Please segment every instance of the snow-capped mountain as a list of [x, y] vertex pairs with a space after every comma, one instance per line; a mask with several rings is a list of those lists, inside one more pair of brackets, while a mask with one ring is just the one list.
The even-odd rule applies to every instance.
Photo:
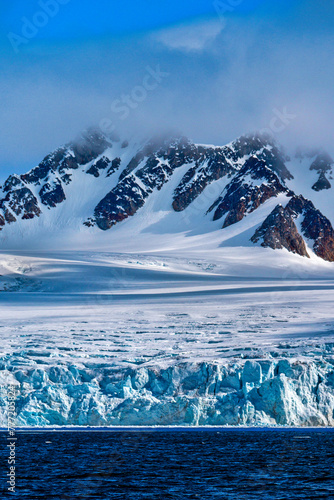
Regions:
[[[2, 246], [15, 245], [18, 240], [42, 239], [52, 233], [53, 240], [63, 245], [63, 234], [74, 241], [77, 234], [82, 239], [101, 241], [101, 233], [108, 233], [108, 244], [112, 247], [115, 241], [123, 240], [125, 247], [132, 238], [144, 239], [153, 234], [154, 245], [181, 234], [190, 241], [200, 235], [214, 246], [260, 246], [275, 249], [284, 249], [304, 257], [316, 256], [328, 261], [334, 261], [334, 213], [331, 189], [333, 159], [324, 151], [298, 151], [290, 158], [272, 137], [259, 134], [245, 135], [224, 146], [198, 145], [183, 137], [168, 136], [155, 138], [148, 141], [128, 140], [106, 136], [96, 129], [89, 129], [77, 140], [57, 149], [43, 159], [39, 165], [25, 174], [9, 176], [0, 190], [0, 222]], [[228, 237], [225, 230], [232, 225], [237, 229]]]

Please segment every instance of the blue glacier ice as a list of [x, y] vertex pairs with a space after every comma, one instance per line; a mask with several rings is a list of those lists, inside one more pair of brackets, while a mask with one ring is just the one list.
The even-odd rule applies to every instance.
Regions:
[[[69, 365], [47, 366], [40, 368], [25, 368], [6, 367], [0, 373], [2, 382], [17, 385], [18, 396], [17, 403], [17, 426], [53, 426], [57, 425], [98, 426], [140, 425], [147, 426], [177, 425], [202, 426], [208, 425], [329, 426], [334, 426], [334, 358], [305, 360], [297, 359], [268, 359], [242, 360], [221, 363], [217, 362], [181, 363], [166, 367], [151, 366], [125, 369], [104, 365]], [[0, 425], [6, 427], [6, 398], [2, 390], [0, 413]]]

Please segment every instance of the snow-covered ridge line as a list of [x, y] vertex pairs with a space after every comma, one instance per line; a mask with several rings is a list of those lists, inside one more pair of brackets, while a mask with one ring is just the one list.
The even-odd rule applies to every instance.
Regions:
[[[137, 426], [224, 426], [258, 426], [334, 426], [334, 358], [327, 356], [313, 361], [282, 359], [241, 360], [228, 363], [192, 363], [176, 364], [167, 368], [153, 367], [121, 370], [106, 366], [90, 367], [67, 365], [33, 369], [25, 368], [1, 371], [8, 383], [16, 385], [18, 390], [17, 409], [17, 422], [18, 426]], [[0, 426], [6, 426], [6, 404], [4, 396], [1, 401]]]
[[[215, 147], [196, 144], [184, 137], [167, 135], [142, 141], [109, 137], [97, 129], [90, 129], [75, 140], [57, 149], [44, 158], [39, 165], [25, 174], [9, 176], [0, 191], [0, 248], [14, 249], [40, 246], [44, 247], [78, 249], [94, 243], [94, 249], [108, 248], [113, 250], [122, 241], [124, 250], [133, 239], [139, 248], [141, 241], [147, 248], [160, 250], [166, 248], [166, 240], [169, 248], [190, 248], [197, 244], [199, 235], [206, 236], [211, 248], [216, 249], [222, 246], [241, 247], [258, 245], [275, 249], [286, 248], [289, 252], [313, 259], [315, 255], [330, 262], [334, 261], [334, 232], [328, 214], [334, 222], [331, 193], [332, 159], [328, 154], [314, 152], [314, 156], [295, 155], [289, 158], [281, 146], [272, 138], [264, 134], [250, 134], [242, 136], [225, 146]], [[289, 211], [278, 208], [282, 193], [288, 198], [294, 197], [308, 207], [307, 220], [297, 227]], [[262, 210], [272, 203], [272, 215]], [[300, 187], [308, 194], [307, 198], [302, 197]], [[329, 200], [326, 206], [324, 192], [328, 192]], [[301, 167], [307, 169], [309, 176], [300, 171]], [[318, 203], [326, 210], [319, 212]], [[264, 223], [260, 233], [255, 232]], [[318, 201], [312, 206], [313, 198]]]

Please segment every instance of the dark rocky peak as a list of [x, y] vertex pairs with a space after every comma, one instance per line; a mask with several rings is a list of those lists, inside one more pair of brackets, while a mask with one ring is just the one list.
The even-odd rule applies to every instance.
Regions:
[[327, 152], [323, 151], [318, 153], [316, 157], [310, 166], [310, 170], [315, 170], [319, 175], [319, 179], [312, 187], [313, 190], [318, 191], [331, 188], [331, 184], [325, 174], [332, 175], [332, 169], [334, 162], [331, 156]]
[[256, 155], [258, 159], [262, 159], [266, 164], [270, 168], [277, 173], [282, 180], [292, 178], [291, 174], [286, 167], [285, 163], [288, 159], [281, 148], [277, 146], [273, 138], [266, 134], [251, 134], [242, 136], [227, 146], [213, 148], [209, 147], [197, 146], [197, 157], [192, 156], [195, 163], [184, 176], [174, 193], [173, 208], [177, 211], [182, 211], [194, 201], [203, 191], [209, 184], [227, 175], [232, 175], [238, 171], [249, 157]]
[[313, 241], [313, 250], [316, 255], [328, 261], [334, 261], [334, 231], [331, 222], [317, 209], [315, 207], [311, 201], [306, 199], [302, 196], [294, 196], [287, 205], [287, 209], [292, 211], [297, 214], [302, 216], [301, 226], [303, 235], [309, 240]]
[[18, 175], [14, 174], [15, 175], [10, 175], [6, 181], [5, 182], [2, 189], [6, 193], [13, 190], [13, 189], [17, 189], [24, 186], [24, 184], [20, 177]]
[[264, 148], [270, 148], [275, 146], [275, 141], [273, 137], [268, 134], [263, 134], [256, 132], [243, 135], [238, 138], [231, 143], [231, 149], [237, 154], [236, 158], [243, 156], [254, 154]]
[[313, 203], [302, 196], [298, 196], [294, 195], [285, 208], [278, 205], [257, 230], [251, 240], [255, 243], [262, 240], [261, 246], [274, 248], [286, 248], [290, 251], [303, 256], [308, 256], [305, 243], [301, 246], [300, 241], [301, 236], [298, 232], [297, 227], [294, 222], [298, 218], [300, 225], [302, 234], [308, 241], [313, 242], [313, 250], [316, 255], [328, 261], [334, 262], [334, 233], [333, 228], [330, 222], [319, 210], [314, 207]]
[[294, 217], [296, 217], [304, 213], [304, 211], [312, 210], [316, 209], [315, 208], [312, 202], [301, 195], [297, 196], [298, 195], [294, 195], [290, 200], [286, 207], [286, 210], [290, 212]]
[[290, 158], [283, 153], [278, 147], [274, 147], [271, 149], [264, 149], [259, 153], [257, 153], [257, 157], [265, 162], [268, 167], [275, 172], [276, 172], [279, 177], [283, 180], [289, 180], [293, 179], [293, 176], [288, 169], [285, 164]]
[[251, 241], [254, 243], [261, 241], [261, 246], [276, 249], [282, 249], [284, 248], [291, 252], [299, 254], [299, 255], [309, 257], [307, 252], [305, 243], [302, 237], [299, 233], [292, 214], [289, 210], [287, 210], [279, 204], [274, 209], [252, 236]]
[[132, 173], [146, 157], [148, 157], [155, 153], [162, 145], [164, 141], [161, 137], [157, 137], [150, 140], [143, 144], [142, 146], [136, 154], [130, 161], [126, 168], [122, 172], [120, 175], [120, 180], [124, 179], [124, 178]]
[[21, 179], [30, 184], [39, 184], [44, 180], [48, 180], [48, 177], [51, 173], [58, 172], [63, 175], [66, 184], [69, 180], [69, 171], [76, 169], [81, 165], [88, 163], [100, 156], [106, 149], [112, 146], [112, 142], [102, 133], [95, 129], [89, 129], [80, 136], [74, 141], [69, 143], [46, 156], [39, 165], [31, 170], [26, 174], [21, 175]]
[[40, 216], [41, 211], [38, 205], [38, 201], [31, 191], [27, 187], [24, 187], [8, 192], [5, 197], [0, 202], [0, 209], [2, 209], [4, 215], [4, 219], [9, 223], [14, 222], [18, 219], [15, 218], [19, 216], [23, 219], [30, 219], [36, 216]]
[[154, 189], [160, 190], [165, 183], [169, 180], [176, 168], [183, 165], [186, 161], [185, 156], [185, 150], [188, 146], [192, 151], [192, 144], [186, 139], [182, 138], [177, 140], [163, 139], [161, 145], [161, 138], [150, 141], [145, 145], [135, 157], [131, 161], [127, 168], [120, 175], [118, 184], [99, 202], [94, 211], [94, 218], [86, 223], [92, 225], [94, 222], [103, 230], [109, 229], [117, 223], [135, 214], [144, 204], [147, 197], [152, 193]]
[[40, 184], [41, 180], [46, 179], [48, 175], [52, 172], [56, 171], [63, 161], [66, 156], [67, 152], [66, 146], [59, 148], [45, 157], [39, 165], [31, 170], [27, 173], [20, 176], [23, 181], [30, 184]]
[[0, 226], [3, 227], [5, 222], [10, 223], [15, 222], [19, 216], [23, 219], [30, 219], [41, 214], [37, 199], [21, 178], [19, 175], [11, 175], [5, 182], [3, 188], [3, 197], [0, 201], [0, 209], [2, 213], [0, 215]]
[[243, 178], [248, 175], [254, 180], [264, 180], [270, 182], [278, 181], [284, 183], [279, 179], [279, 175], [274, 168], [262, 158], [256, 155], [253, 155], [247, 160], [241, 168], [236, 176], [236, 179]]
[[182, 137], [172, 141], [168, 144], [161, 148], [157, 152], [157, 157], [162, 159], [168, 161], [172, 168], [176, 168], [182, 165], [196, 161], [203, 160], [206, 153], [205, 148], [197, 146], [193, 143], [186, 137]]
[[175, 166], [169, 165], [171, 164], [167, 162], [162, 164], [157, 158], [150, 157], [147, 161], [144, 167], [136, 171], [136, 175], [143, 183], [150, 192], [155, 188], [159, 191], [165, 183], [169, 180], [172, 175], [174, 171]]
[[257, 134], [249, 134], [241, 137], [232, 143], [232, 148], [234, 153], [233, 158], [236, 162], [241, 157], [254, 155], [266, 162], [267, 166], [277, 173], [282, 180], [294, 178], [284, 163], [289, 160], [289, 159], [281, 146], [277, 144], [274, 138], [268, 134], [255, 133]]
[[90, 162], [95, 159], [103, 153], [108, 148], [112, 147], [112, 141], [109, 139], [101, 132], [97, 129], [90, 129], [85, 132], [77, 139], [69, 145], [73, 151], [74, 157], [76, 161], [79, 165], [84, 165]]
[[227, 158], [231, 154], [231, 150], [227, 147], [215, 148], [203, 146], [192, 146], [192, 154], [187, 153], [187, 163], [194, 163], [185, 174], [174, 192], [173, 207], [175, 211], [183, 211], [200, 195], [209, 184], [227, 175], [230, 175], [236, 171], [236, 169]]
[[236, 162], [240, 159], [244, 157], [255, 155], [260, 159], [262, 159], [267, 162], [268, 166], [274, 170], [283, 179], [291, 179], [293, 177], [286, 167], [284, 163], [290, 159], [285, 153], [282, 147], [276, 143], [275, 139], [268, 134], [254, 133], [256, 134], [249, 134], [242, 136], [234, 141], [231, 145], [231, 155], [226, 155]]
[[[101, 155], [101, 153], [111, 146], [111, 141], [98, 131], [91, 129], [81, 135], [79, 139], [57, 149], [45, 157], [39, 165], [21, 176], [13, 175], [8, 178], [4, 184], [3, 189], [3, 193], [4, 197], [0, 200], [0, 207], [2, 210], [1, 218], [8, 223], [14, 222], [18, 216], [24, 219], [32, 218], [41, 214], [41, 209], [38, 203], [38, 199], [29, 188], [31, 186], [40, 186], [39, 193], [41, 203], [49, 208], [54, 207], [66, 199], [63, 184], [68, 184], [71, 180], [71, 170], [77, 169], [82, 162], [85, 163], [91, 161]], [[97, 168], [101, 168], [103, 163], [97, 163]]]
[[120, 180], [131, 174], [146, 157], [149, 162], [151, 162], [156, 158], [161, 158], [170, 162], [176, 167], [183, 163], [184, 163], [183, 158], [191, 146], [190, 141], [184, 137], [179, 137], [177, 138], [173, 135], [165, 134], [154, 137], [150, 140], [145, 142], [120, 175]]
[[226, 215], [224, 222], [223, 227], [229, 226], [243, 219], [246, 214], [252, 212], [269, 199], [281, 193], [290, 193], [276, 173], [267, 166], [265, 161], [260, 159], [255, 156], [250, 157], [241, 169], [225, 189], [222, 194], [214, 203], [210, 208], [208, 212], [215, 210], [212, 220], [217, 220]]

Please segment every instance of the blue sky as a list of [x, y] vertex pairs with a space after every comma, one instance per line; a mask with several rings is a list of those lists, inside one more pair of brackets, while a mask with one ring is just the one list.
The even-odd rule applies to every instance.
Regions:
[[[36, 38], [50, 40], [63, 40], [67, 42], [74, 39], [84, 40], [98, 36], [111, 36], [136, 33], [168, 26], [186, 21], [193, 18], [207, 16], [215, 16], [217, 11], [216, 3], [205, 0], [184, 0], [180, 1], [166, 0], [159, 1], [153, 0], [126, 0], [122, 2], [116, 2], [104, 0], [70, 0], [60, 7], [61, 20], [49, 24], [47, 28], [40, 31]], [[32, 18], [36, 11], [40, 9], [39, 2], [28, 2], [24, 0], [9, 2], [1, 2], [2, 22], [4, 28], [4, 34], [9, 31], [20, 31], [22, 17]], [[236, 5], [235, 14], [248, 13], [260, 5], [264, 0], [248, 0], [242, 1], [238, 4], [238, 0], [226, 1], [226, 6]], [[218, 10], [222, 10], [223, 1], [217, 3]]]
[[[160, 129], [176, 128], [199, 142], [224, 143], [245, 132], [269, 127], [276, 115], [286, 112], [292, 118], [277, 138], [282, 141], [331, 144], [332, 132], [334, 68], [332, 52], [334, 33], [334, 8], [328, 0], [258, 0], [180, 1], [126, 0], [121, 2], [82, 0], [40, 0], [30, 1], [0, 1], [0, 43], [1, 61], [0, 84], [1, 113], [0, 122], [0, 179], [12, 171], [21, 172], [35, 165], [52, 149], [69, 140], [89, 124], [106, 121], [126, 133], [146, 132], [150, 134]], [[154, 82], [148, 74], [158, 69], [164, 75]], [[127, 105], [123, 102], [134, 93], [138, 100]], [[143, 92], [144, 81], [151, 82], [151, 88]]]

